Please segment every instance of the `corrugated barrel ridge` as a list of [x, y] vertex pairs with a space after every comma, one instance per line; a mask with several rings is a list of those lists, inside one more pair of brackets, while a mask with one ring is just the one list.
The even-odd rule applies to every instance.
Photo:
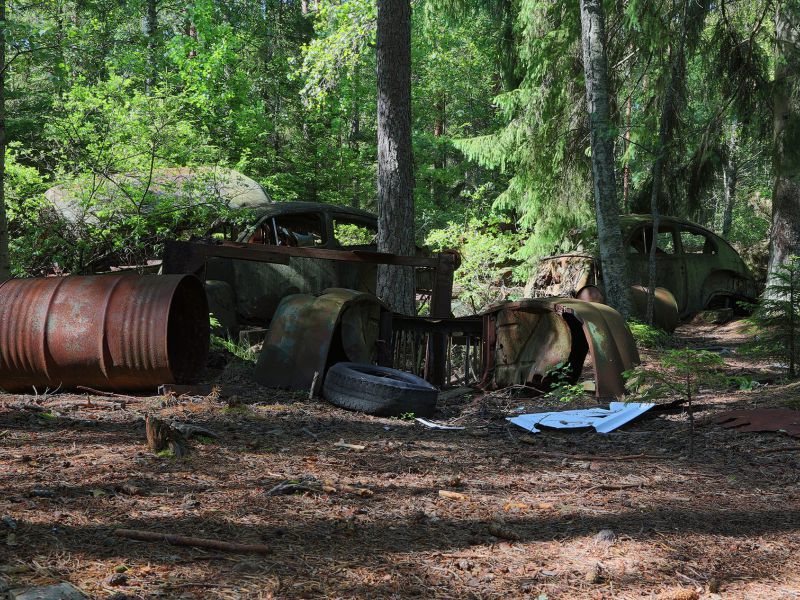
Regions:
[[[24, 391], [32, 386], [67, 387], [82, 385], [111, 390], [136, 390], [153, 389], [158, 384], [175, 382], [177, 376], [184, 382], [196, 380], [204, 368], [208, 347], [207, 301], [201, 283], [185, 275], [141, 276], [130, 273], [98, 276], [12, 280], [0, 285], [0, 387], [10, 391]], [[182, 350], [170, 357], [170, 347]]]
[[33, 381], [38, 373], [48, 374], [47, 353], [44, 341], [47, 316], [50, 303], [60, 284], [58, 280], [36, 280], [35, 285], [21, 285], [19, 281], [11, 280], [0, 286], [3, 300], [0, 304], [0, 364], [14, 374], [14, 378], [22, 383]]

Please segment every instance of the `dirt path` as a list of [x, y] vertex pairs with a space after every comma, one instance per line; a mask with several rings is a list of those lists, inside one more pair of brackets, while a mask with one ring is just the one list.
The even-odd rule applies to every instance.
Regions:
[[[546, 432], [531, 437], [503, 420], [521, 406], [533, 411], [540, 401], [474, 395], [443, 402], [442, 418], [459, 419], [465, 431], [436, 432], [407, 421], [367, 417], [288, 395], [254, 388], [240, 407], [205, 398], [186, 398], [162, 408], [163, 398], [143, 398], [119, 408], [86, 405], [86, 396], [59, 395], [44, 403], [47, 413], [18, 407], [37, 398], [0, 395], [0, 518], [0, 576], [19, 584], [70, 581], [93, 598], [548, 598], [800, 598], [800, 452], [771, 452], [798, 443], [782, 434], [747, 434], [706, 424], [699, 428], [695, 460], [686, 459], [686, 419], [680, 412], [650, 416], [611, 434]], [[153, 456], [144, 448], [144, 416], [149, 410], [206, 427], [220, 434], [220, 439], [193, 440], [190, 456], [183, 460]], [[248, 556], [122, 540], [112, 535], [115, 528], [144, 529], [272, 546], [269, 556]], [[700, 400], [700, 422], [726, 407], [797, 405], [795, 387], [771, 383], [751, 391], [705, 394]], [[734, 329], [687, 326], [677, 333], [685, 343], [731, 349], [730, 370], [774, 381], [770, 365], [754, 370], [735, 353], [741, 341]], [[320, 491], [271, 496], [266, 493], [282, 481], [305, 478]], [[613, 461], [584, 459], [641, 454], [649, 458]], [[366, 447], [360, 451], [335, 446], [341, 440]], [[122, 571], [124, 585], [111, 585], [110, 576]], [[440, 489], [461, 493], [460, 500], [440, 496]]]

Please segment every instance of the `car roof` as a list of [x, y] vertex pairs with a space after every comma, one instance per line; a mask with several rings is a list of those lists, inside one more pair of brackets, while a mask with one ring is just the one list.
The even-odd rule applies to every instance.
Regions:
[[299, 201], [291, 201], [289, 202], [272, 202], [253, 207], [259, 218], [311, 212], [321, 212], [341, 214], [363, 220], [376, 221], [377, 217], [376, 215], [367, 211], [359, 209], [317, 202]]
[[[633, 228], [640, 225], [647, 225], [652, 223], [653, 219], [652, 214], [627, 214], [625, 215], [620, 215], [620, 226], [623, 231], [628, 231]], [[659, 216], [659, 221], [660, 225], [684, 225], [693, 228], [699, 229], [716, 237], [719, 237], [711, 231], [702, 226], [683, 218], [668, 216]]]

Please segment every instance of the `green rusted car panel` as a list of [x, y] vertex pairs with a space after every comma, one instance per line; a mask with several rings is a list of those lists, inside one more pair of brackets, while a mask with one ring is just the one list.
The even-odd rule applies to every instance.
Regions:
[[336, 362], [374, 363], [377, 356], [380, 312], [387, 309], [374, 295], [346, 289], [334, 288], [325, 290], [320, 295], [298, 294], [285, 297], [277, 308], [254, 371], [254, 379], [265, 386], [318, 393], [321, 388], [327, 368]]
[[595, 379], [595, 391], [598, 398], [621, 397], [625, 392], [623, 373], [639, 363], [639, 356], [632, 334], [619, 313], [606, 305], [569, 298], [537, 298], [503, 303], [492, 307], [483, 313], [485, 346], [484, 385], [488, 387], [501, 388], [513, 385], [527, 385], [543, 389], [552, 383], [554, 371], [559, 370], [575, 383], [580, 377], [587, 355], [591, 356]]
[[[752, 301], [757, 295], [755, 280], [738, 254], [727, 241], [708, 230], [687, 220], [671, 217], [661, 217], [656, 238], [657, 272], [657, 286], [666, 290], [673, 296], [679, 317], [684, 317], [708, 308], [733, 307], [737, 301]], [[526, 285], [526, 295], [535, 297], [552, 296], [579, 296], [585, 287], [594, 286], [602, 292], [603, 284], [599, 260], [596, 256], [574, 253], [548, 257], [541, 261], [538, 269]], [[653, 238], [652, 218], [648, 215], [625, 215], [620, 218], [624, 249], [626, 254], [632, 286], [647, 286], [649, 282], [648, 270], [649, 252]], [[670, 310], [671, 299], [662, 294], [665, 310]]]

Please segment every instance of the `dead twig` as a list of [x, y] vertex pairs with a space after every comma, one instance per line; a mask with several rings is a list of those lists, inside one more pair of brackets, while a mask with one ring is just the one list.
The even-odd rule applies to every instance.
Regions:
[[640, 488], [645, 484], [641, 483], [635, 483], [633, 484], [606, 484], [596, 485], [589, 488], [584, 492], [587, 493], [597, 490], [609, 491], [613, 491], [636, 488]]
[[97, 390], [90, 387], [84, 386], [76, 386], [76, 389], [87, 392], [94, 395], [107, 397], [111, 397], [123, 399], [127, 401], [138, 401], [142, 399], [128, 395], [114, 393]]
[[248, 553], [267, 554], [272, 551], [268, 546], [260, 544], [245, 544], [209, 539], [139, 530], [118, 529], [113, 532], [116, 536], [139, 541], [154, 542], [162, 542], [173, 545], [203, 548], [238, 553]]
[[536, 452], [531, 454], [539, 458], [562, 459], [581, 461], [616, 461], [639, 460], [674, 460], [674, 456], [641, 454], [612, 456], [606, 455], [584, 455], [582, 454], [574, 455], [563, 453], [552, 453]]

